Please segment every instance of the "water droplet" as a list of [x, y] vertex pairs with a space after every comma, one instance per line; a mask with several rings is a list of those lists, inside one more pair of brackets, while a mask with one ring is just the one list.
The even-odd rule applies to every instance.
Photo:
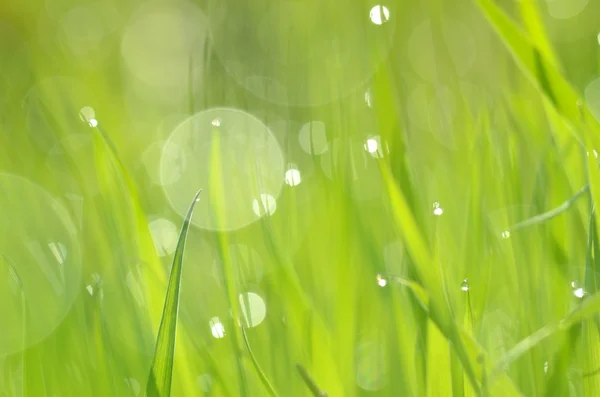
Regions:
[[438, 202], [434, 202], [433, 205], [433, 214], [437, 216], [441, 216], [443, 214], [443, 210]]
[[213, 119], [211, 123], [214, 127], [219, 127], [221, 124], [221, 120], [217, 118], [215, 119]]
[[574, 296], [580, 299], [584, 297], [586, 294], [585, 290], [581, 287], [576, 289], [573, 292]]
[[286, 171], [285, 176], [285, 183], [290, 186], [296, 186], [301, 183], [301, 176], [300, 172], [294, 165], [290, 165], [290, 168]]
[[371, 22], [377, 25], [381, 25], [389, 20], [390, 14], [390, 12], [388, 8], [384, 6], [380, 5], [375, 5], [370, 11], [370, 18]]
[[93, 127], [97, 127], [98, 126], [98, 122], [96, 118], [95, 111], [94, 109], [88, 106], [86, 106], [81, 109], [79, 114], [82, 121], [86, 122], [89, 126]]
[[549, 368], [549, 364], [548, 361], [545, 361], [544, 364], [544, 373], [548, 373]]
[[365, 142], [364, 147], [366, 151], [372, 154], [377, 152], [379, 146], [377, 140], [373, 138], [370, 138]]
[[387, 281], [382, 275], [378, 274], [376, 278], [377, 280], [378, 285], [383, 288], [384, 287], [387, 285]]
[[217, 338], [218, 339], [224, 338], [226, 334], [224, 325], [223, 324], [219, 318], [220, 317], [213, 317], [210, 321], [209, 323], [213, 337]]
[[89, 284], [86, 288], [89, 293], [89, 294], [93, 296], [94, 290], [94, 288], [90, 285]]
[[[598, 158], [598, 152], [594, 149], [593, 151], [592, 149], [593, 156], [596, 158]], [[590, 151], [586, 152], [586, 154], [589, 158], [590, 155], [590, 152], [588, 152]]]
[[510, 238], [511, 234], [508, 230], [504, 230], [506, 231], [503, 231], [501, 235], [503, 239], [507, 239]]
[[372, 96], [370, 90], [366, 91], [364, 95], [364, 99], [366, 104], [369, 108], [372, 107]]
[[470, 287], [468, 280], [469, 279], [464, 279], [461, 284], [461, 290], [464, 291], [469, 291]]

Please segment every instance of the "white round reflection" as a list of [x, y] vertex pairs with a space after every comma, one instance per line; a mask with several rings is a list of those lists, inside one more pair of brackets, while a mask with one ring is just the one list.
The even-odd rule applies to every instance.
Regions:
[[356, 349], [356, 379], [358, 386], [367, 391], [377, 391], [384, 387], [387, 377], [387, 362], [384, 339], [381, 335], [376, 337], [363, 339], [358, 345]]
[[[44, 339], [59, 325], [70, 308], [80, 288], [81, 268], [78, 246], [76, 242], [76, 228], [66, 208], [41, 187], [24, 178], [6, 173], [0, 173], [0, 217], [2, 221], [0, 225], [0, 318], [5, 319], [0, 336], [0, 355], [7, 354], [24, 349]], [[25, 329], [27, 333], [27, 339], [23, 340]]]
[[318, 155], [322, 154], [328, 150], [328, 145], [326, 133], [326, 127], [324, 123], [319, 121], [311, 121], [302, 126], [299, 133], [299, 140], [301, 148], [307, 153]]
[[381, 136], [374, 136], [368, 139], [367, 139], [364, 145], [364, 149], [374, 158], [380, 158], [384, 157], [385, 153], [388, 153], [389, 151], [387, 143], [381, 141]]
[[197, 379], [198, 384], [201, 389], [204, 393], [209, 393], [212, 387], [212, 382], [213, 384], [212, 378], [209, 374], [205, 373], [204, 373], [200, 375], [199, 375]]
[[86, 122], [89, 126], [93, 127], [97, 127], [98, 123], [94, 109], [88, 106], [86, 106], [80, 110], [80, 117], [82, 121]]
[[107, 36], [118, 27], [120, 23], [118, 12], [111, 6], [104, 3], [96, 2], [96, 3], [80, 5], [71, 9], [62, 16], [59, 21], [61, 29], [57, 32], [60, 40], [75, 56], [86, 57], [102, 55], [99, 48]]
[[148, 175], [153, 183], [158, 185], [165, 186], [175, 182], [180, 178], [186, 166], [185, 161], [185, 157], [181, 148], [175, 144], [161, 141], [151, 144], [142, 155], [142, 162]]
[[210, 320], [209, 325], [211, 330], [212, 336], [218, 339], [224, 338], [226, 335], [225, 328], [219, 317], [214, 317]]
[[254, 199], [252, 205], [253, 212], [259, 217], [267, 215], [271, 215], [275, 213], [276, 209], [276, 202], [273, 196], [266, 194], [261, 194], [259, 199]]
[[141, 386], [139, 382], [134, 378], [127, 378], [126, 377], [125, 382], [127, 385], [132, 391], [135, 397], [139, 395], [141, 390]]
[[[176, 157], [164, 150], [160, 166], [162, 180], [172, 178], [174, 166], [180, 174], [176, 180], [164, 187], [167, 198], [172, 206], [182, 217], [186, 215], [190, 200], [201, 187], [205, 192], [196, 207], [195, 215], [192, 221], [194, 225], [211, 230], [235, 230], [248, 225], [267, 213], [272, 214], [276, 207], [275, 201], [283, 187], [284, 161], [282, 152], [278, 142], [271, 132], [260, 120], [243, 111], [229, 108], [214, 108], [196, 114], [179, 125], [173, 132], [167, 141], [167, 145], [175, 145], [179, 150]], [[212, 125], [215, 118], [220, 120], [220, 127]]]
[[390, 16], [390, 13], [388, 8], [384, 6], [380, 5], [375, 5], [370, 11], [369, 15], [371, 22], [372, 22], [377, 25], [381, 25], [389, 20]]
[[247, 327], [253, 327], [257, 326], [264, 321], [266, 314], [266, 306], [262, 298], [258, 294], [251, 292], [247, 292], [249, 293], [240, 294], [239, 299], [241, 310]]
[[441, 216], [443, 213], [444, 212], [442, 207], [441, 206], [438, 202], [434, 202], [433, 205], [433, 214], [436, 216]]
[[587, 104], [591, 112], [600, 123], [600, 78], [598, 78], [589, 83], [586, 87], [584, 92], [584, 96]]
[[192, 70], [195, 75], [201, 73], [204, 47], [207, 38], [208, 24], [204, 15], [200, 9], [194, 5], [186, 2], [168, 3], [158, 3], [154, 2], [145, 4], [139, 8], [125, 30], [121, 45], [121, 55], [130, 73], [138, 80], [150, 86], [186, 89], [190, 83], [190, 71]]
[[434, 89], [421, 84], [411, 93], [408, 99], [407, 107], [409, 119], [414, 125], [423, 130], [429, 132], [442, 144], [451, 149], [456, 149], [456, 141], [453, 128], [455, 113], [457, 106], [457, 100], [454, 93], [447, 86], [441, 86]]
[[154, 220], [149, 223], [150, 232], [158, 255], [162, 257], [172, 254], [176, 249], [178, 238], [178, 230], [174, 223], [164, 218], [160, 218]]
[[554, 18], [559, 19], [568, 19], [573, 17], [581, 13], [585, 8], [590, 0], [546, 0], [547, 5], [548, 9], [548, 13]]
[[299, 170], [295, 168], [289, 168], [286, 172], [285, 177], [285, 181], [287, 185], [292, 186], [296, 186], [300, 184], [301, 182], [301, 175]]

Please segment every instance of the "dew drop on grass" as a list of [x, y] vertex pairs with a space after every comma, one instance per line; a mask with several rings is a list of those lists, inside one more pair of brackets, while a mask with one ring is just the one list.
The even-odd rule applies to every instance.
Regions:
[[461, 284], [461, 290], [467, 292], [465, 291], [469, 291], [470, 287], [468, 280], [469, 279], [464, 279]]
[[510, 238], [511, 234], [508, 230], [504, 230], [506, 231], [503, 231], [501, 235], [503, 239], [507, 239]]
[[580, 299], [584, 297], [585, 295], [585, 291], [582, 287], [575, 289], [573, 292], [574, 296]]
[[85, 122], [91, 127], [96, 127], [98, 126], [98, 122], [96, 118], [95, 111], [94, 109], [88, 106], [84, 106], [80, 111], [79, 116], [80, 114], [80, 119]]
[[549, 367], [549, 363], [550, 362], [546, 361], [544, 363], [544, 373], [548, 373]]
[[443, 209], [440, 205], [439, 202], [434, 202], [433, 205], [433, 214], [436, 216], [441, 216], [443, 213]]
[[210, 320], [209, 324], [213, 337], [217, 338], [218, 339], [224, 338], [226, 334], [225, 329], [225, 328], [219, 317], [214, 317]]
[[384, 287], [387, 285], [387, 279], [385, 279], [382, 275], [378, 274], [376, 278], [377, 280], [378, 285], [383, 288]]

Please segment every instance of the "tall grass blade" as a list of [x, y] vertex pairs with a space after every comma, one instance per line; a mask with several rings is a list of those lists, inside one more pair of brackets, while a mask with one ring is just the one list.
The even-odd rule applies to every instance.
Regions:
[[278, 397], [278, 395], [273, 387], [267, 378], [264, 372], [260, 366], [251, 349], [247, 335], [246, 330], [244, 325], [241, 325], [241, 329], [243, 337], [244, 342], [250, 356], [252, 362], [258, 374], [261, 381], [265, 387], [265, 388], [271, 397]]
[[184, 252], [187, 236], [195, 204], [199, 201], [201, 190], [199, 190], [189, 208], [180, 233], [175, 252], [167, 289], [163, 312], [156, 343], [150, 375], [147, 385], [147, 397], [169, 397], [170, 395], [174, 357], [177, 321], [179, 306], [179, 298]]

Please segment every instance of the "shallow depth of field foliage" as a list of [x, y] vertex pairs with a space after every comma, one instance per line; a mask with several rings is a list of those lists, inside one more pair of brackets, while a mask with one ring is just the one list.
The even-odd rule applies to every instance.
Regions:
[[227, 396], [233, 397], [358, 396], [600, 396], [600, 215], [597, 206], [600, 195], [600, 0], [96, 0], [4, 0], [0, 2], [0, 397]]

